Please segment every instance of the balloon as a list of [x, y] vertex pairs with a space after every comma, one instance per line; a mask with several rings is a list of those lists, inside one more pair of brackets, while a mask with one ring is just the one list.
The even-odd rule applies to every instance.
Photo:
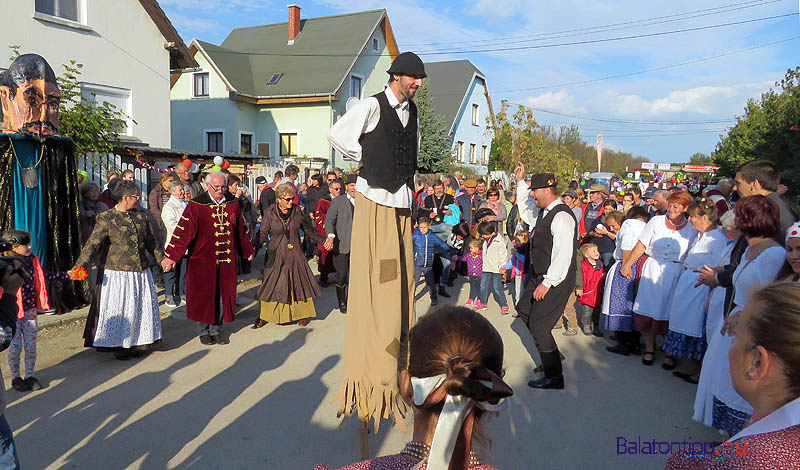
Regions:
[[228, 169], [230, 166], [230, 162], [226, 160], [221, 164], [221, 168], [224, 169]]
[[193, 163], [191, 160], [191, 159], [186, 158], [188, 159], [184, 159], [182, 162], [187, 168], [191, 168]]
[[194, 174], [199, 173], [200, 171], [200, 169], [196, 162], [192, 162], [191, 167], [189, 171]]
[[221, 167], [218, 165], [214, 165], [210, 168], [210, 172], [217, 172], [221, 171]]
[[213, 160], [213, 163], [218, 166], [221, 166], [224, 160], [223, 157], [219, 156], [215, 156]]

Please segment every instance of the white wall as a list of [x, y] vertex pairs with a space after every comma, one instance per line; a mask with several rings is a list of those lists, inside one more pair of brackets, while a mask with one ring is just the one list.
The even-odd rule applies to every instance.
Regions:
[[0, 66], [7, 67], [11, 51], [3, 48], [9, 45], [20, 45], [20, 53], [36, 53], [44, 57], [59, 76], [64, 72], [62, 65], [72, 59], [83, 64], [81, 81], [104, 86], [131, 90], [131, 116], [135, 122], [131, 135], [155, 147], [170, 147], [169, 53], [163, 46], [166, 41], [138, 0], [81, 0], [85, 16], [82, 22], [85, 26], [62, 24], [34, 18], [34, 0], [13, 2], [13, 6], [3, 5], [3, 26], [0, 30]]

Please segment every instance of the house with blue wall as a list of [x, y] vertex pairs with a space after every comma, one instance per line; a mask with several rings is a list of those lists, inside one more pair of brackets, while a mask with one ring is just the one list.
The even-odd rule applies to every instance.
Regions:
[[195, 38], [188, 48], [199, 66], [172, 74], [171, 104], [172, 147], [213, 152], [257, 155], [272, 162], [305, 164], [312, 167], [331, 166], [348, 167], [353, 166], [333, 150], [327, 139], [328, 128], [346, 111], [347, 103], [382, 91], [388, 77], [386, 73], [398, 51], [387, 13], [383, 9], [317, 18], [301, 19], [299, 5], [288, 5], [288, 22], [234, 29], [219, 46]]
[[457, 61], [425, 62], [427, 76], [426, 83], [429, 89], [435, 111], [444, 117], [454, 152], [456, 164], [469, 168], [476, 174], [487, 174], [489, 157], [491, 149], [493, 108], [485, 76], [469, 60], [455, 60]]

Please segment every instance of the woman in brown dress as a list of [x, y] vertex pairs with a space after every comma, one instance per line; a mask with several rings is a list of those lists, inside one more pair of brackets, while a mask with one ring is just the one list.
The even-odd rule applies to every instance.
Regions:
[[313, 298], [322, 294], [303, 252], [300, 237], [300, 229], [316, 243], [321, 243], [325, 238], [316, 231], [311, 221], [300, 208], [294, 205], [295, 191], [289, 184], [282, 184], [275, 187], [276, 203], [265, 210], [261, 223], [260, 234], [261, 243], [266, 243], [269, 239], [267, 258], [262, 284], [257, 293], [258, 298], [261, 302], [261, 312], [253, 327], [258, 329], [268, 323], [284, 324], [297, 321], [299, 326], [306, 326], [308, 319], [316, 317]]

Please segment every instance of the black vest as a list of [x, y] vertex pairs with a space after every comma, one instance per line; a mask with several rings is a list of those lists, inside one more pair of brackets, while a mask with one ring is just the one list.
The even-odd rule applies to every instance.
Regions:
[[384, 91], [372, 96], [378, 100], [380, 107], [380, 119], [374, 130], [361, 136], [359, 142], [362, 148], [362, 154], [361, 163], [363, 167], [359, 174], [367, 180], [369, 186], [384, 189], [393, 193], [399, 190], [404, 184], [413, 190], [413, 177], [417, 168], [417, 153], [418, 149], [417, 132], [417, 109], [413, 101], [409, 100], [409, 117], [406, 127], [403, 126], [395, 110], [390, 106]]
[[[574, 212], [565, 204], [559, 203], [542, 218], [543, 209], [540, 211], [530, 244], [530, 254], [531, 272], [534, 278], [540, 275], [544, 275], [547, 271], [550, 265], [553, 246], [553, 238], [551, 232], [551, 225], [555, 215], [561, 212], [566, 212], [575, 220]], [[577, 221], [575, 221], [575, 232], [572, 238], [572, 244], [573, 250], [577, 250], [578, 246], [578, 232]], [[570, 266], [568, 273], [574, 273], [576, 266], [576, 257], [572, 255]]]

